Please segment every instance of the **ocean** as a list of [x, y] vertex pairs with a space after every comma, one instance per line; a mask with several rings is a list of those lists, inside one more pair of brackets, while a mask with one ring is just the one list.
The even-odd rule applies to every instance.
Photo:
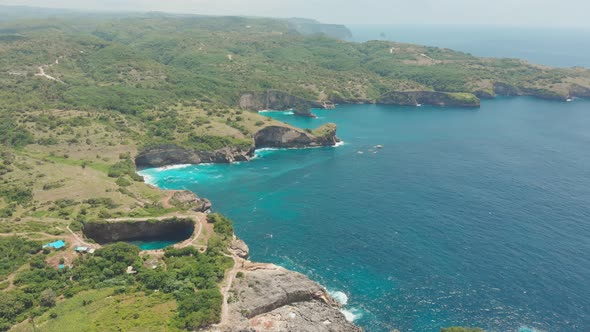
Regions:
[[590, 67], [590, 29], [525, 27], [504, 27], [480, 25], [476, 26], [428, 25], [347, 25], [353, 34], [352, 41], [363, 42], [369, 40], [388, 40], [448, 48], [469, 53], [476, 56], [525, 59], [533, 63], [559, 67], [571, 67], [575, 66]]
[[385, 332], [390, 330], [432, 332], [449, 325], [478, 326], [490, 331], [586, 331], [590, 329], [590, 139], [590, 101], [553, 102], [523, 97], [484, 100], [480, 109], [370, 105], [343, 105], [334, 110], [315, 110], [318, 119], [296, 117], [289, 113], [265, 113], [275, 118], [303, 128], [313, 128], [328, 122], [336, 122], [343, 145], [336, 147], [290, 150], [259, 150], [253, 161], [226, 165], [187, 165], [166, 169], [149, 169], [141, 172], [149, 182], [168, 189], [189, 189], [212, 200], [214, 209], [234, 219], [236, 234], [249, 244], [252, 260], [270, 262], [304, 273], [324, 286], [343, 303], [346, 315], [368, 331]]

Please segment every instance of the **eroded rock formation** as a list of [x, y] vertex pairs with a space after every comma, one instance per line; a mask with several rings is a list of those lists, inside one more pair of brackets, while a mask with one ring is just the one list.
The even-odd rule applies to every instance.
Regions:
[[334, 146], [339, 140], [336, 136], [336, 126], [333, 124], [328, 124], [317, 129], [311, 133], [289, 127], [277, 126], [269, 126], [262, 129], [254, 135], [255, 148], [266, 148], [270, 147], [287, 148], [295, 148], [321, 146]]
[[291, 271], [269, 264], [255, 264], [247, 262], [245, 267], [241, 270], [242, 274], [236, 278], [230, 291], [231, 299], [229, 306], [229, 324], [224, 331], [256, 331], [260, 332], [281, 331], [332, 331], [336, 332], [353, 331], [362, 331], [359, 327], [347, 321], [341, 312], [339, 306], [327, 293], [321, 286], [299, 273]]
[[141, 240], [156, 239], [160, 240], [165, 239], [172, 239], [183, 240], [189, 238], [193, 232], [195, 227], [193, 219], [176, 219], [172, 218], [164, 220], [157, 220], [137, 221], [133, 220], [89, 222], [85, 223], [83, 228], [83, 232], [85, 236], [92, 239], [98, 243], [103, 244], [118, 241], [124, 241]]
[[320, 103], [306, 100], [302, 98], [291, 95], [285, 92], [273, 90], [258, 92], [250, 92], [242, 94], [238, 103], [240, 108], [254, 111], [267, 110], [276, 110], [280, 111], [285, 110], [293, 110], [296, 115], [312, 117], [314, 116], [311, 111], [312, 108], [318, 108], [322, 107]]
[[227, 147], [213, 151], [199, 151], [170, 144], [152, 147], [148, 147], [139, 153], [135, 160], [137, 167], [142, 168], [159, 167], [171, 165], [188, 164], [213, 163], [229, 163], [239, 161], [248, 161], [253, 155], [253, 148], [247, 150], [243, 150], [236, 147]]
[[201, 198], [192, 192], [187, 190], [175, 191], [170, 200], [171, 204], [177, 207], [188, 209], [190, 209], [196, 212], [205, 212], [210, 210], [212, 206], [211, 202], [205, 198]]
[[378, 104], [408, 105], [413, 106], [420, 104], [427, 105], [444, 106], [467, 107], [480, 107], [480, 100], [474, 95], [470, 93], [451, 93], [431, 91], [412, 91], [404, 92], [392, 91], [381, 96], [377, 101]]

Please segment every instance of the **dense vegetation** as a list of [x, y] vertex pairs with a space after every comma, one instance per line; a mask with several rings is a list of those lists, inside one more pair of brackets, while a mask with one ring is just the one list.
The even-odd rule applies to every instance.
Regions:
[[[59, 270], [48, 265], [45, 261], [52, 252], [46, 251], [40, 252], [40, 244], [14, 237], [0, 238], [0, 252], [2, 256], [0, 267], [3, 276], [14, 273], [14, 288], [5, 291], [0, 300], [0, 330], [6, 330], [15, 323], [27, 318], [40, 316], [46, 312], [52, 317], [51, 311], [60, 295], [70, 298], [79, 293], [90, 290], [112, 289], [111, 295], [140, 293], [149, 295], [156, 291], [163, 293], [166, 299], [177, 302], [176, 315], [170, 323], [173, 328], [193, 330], [218, 322], [220, 317], [222, 297], [217, 284], [223, 279], [225, 270], [231, 266], [232, 260], [222, 254], [223, 247], [210, 247], [204, 254], [192, 247], [179, 249], [167, 248], [161, 262], [155, 264], [139, 256], [139, 247], [124, 243], [114, 243], [97, 250], [93, 255], [81, 256], [73, 262], [73, 267]], [[232, 224], [227, 218], [219, 216], [227, 229]], [[135, 274], [127, 274], [128, 265], [132, 267]], [[220, 234], [220, 238], [225, 238], [226, 234]], [[19, 272], [15, 271], [22, 266]]]
[[[565, 96], [569, 85], [576, 83], [589, 87], [589, 71], [573, 69], [550, 69], [510, 59], [484, 59], [451, 50], [380, 41], [373, 41], [361, 44], [345, 42], [321, 35], [301, 35], [294, 25], [280, 20], [242, 18], [179, 17], [160, 15], [141, 16], [113, 19], [104, 16], [86, 20], [65, 15], [63, 19], [7, 23], [0, 27], [0, 36], [17, 35], [17, 38], [0, 39], [0, 71], [10, 73], [0, 79], [0, 108], [19, 110], [56, 108], [92, 110], [102, 108], [136, 116], [157, 105], [199, 101], [208, 109], [235, 106], [242, 92], [275, 89], [313, 100], [321, 99], [344, 100], [375, 100], [385, 93], [393, 91], [431, 90], [449, 92], [485, 92], [493, 94], [493, 82], [504, 82], [519, 87]], [[43, 64], [46, 73], [59, 81], [33, 76]]]
[[[109, 245], [71, 262], [72, 267], [58, 270], [47, 262], [56, 259], [56, 253], [40, 249], [39, 238], [48, 239], [80, 230], [85, 222], [117, 217], [153, 217], [182, 211], [181, 207], [164, 205], [165, 194], [144, 184], [136, 172], [133, 158], [142, 148], [169, 143], [205, 151], [231, 147], [246, 150], [252, 147], [252, 136], [258, 129], [275, 122], [254, 113], [236, 109], [243, 92], [276, 90], [307, 99], [341, 102], [371, 102], [383, 97], [404, 99], [406, 91], [442, 91], [450, 101], [477, 101], [473, 93], [493, 95], [495, 82], [549, 97], [565, 97], [572, 85], [590, 87], [590, 72], [582, 69], [551, 69], [508, 59], [483, 59], [445, 49], [378, 41], [356, 44], [321, 35], [325, 32], [346, 37], [341, 27], [318, 24], [312, 21], [249, 18], [111, 14], [93, 15], [54, 10], [55, 17], [47, 20], [33, 10], [12, 9], [0, 12], [0, 114], [0, 233], [28, 234], [24, 237], [0, 236], [0, 332], [26, 319], [33, 328], [39, 319], [47, 329], [60, 331], [72, 326], [109, 330], [137, 328], [148, 330], [195, 330], [219, 321], [222, 299], [218, 286], [232, 260], [223, 254], [233, 234], [232, 222], [219, 214], [208, 215], [214, 230], [203, 253], [192, 248], [168, 249], [155, 261], [139, 255], [137, 248], [123, 243]], [[478, 329], [448, 328], [442, 332], [474, 331]], [[329, 128], [309, 132], [322, 137]], [[129, 265], [136, 274], [127, 274]], [[13, 20], [17, 16], [31, 20]], [[162, 328], [162, 320], [170, 323]]]

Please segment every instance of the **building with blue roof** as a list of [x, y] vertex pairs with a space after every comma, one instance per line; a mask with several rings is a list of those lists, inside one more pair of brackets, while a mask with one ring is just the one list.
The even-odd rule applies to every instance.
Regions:
[[64, 248], [66, 245], [64, 241], [63, 240], [59, 240], [57, 241], [43, 245], [42, 247], [43, 249], [47, 248], [60, 249]]

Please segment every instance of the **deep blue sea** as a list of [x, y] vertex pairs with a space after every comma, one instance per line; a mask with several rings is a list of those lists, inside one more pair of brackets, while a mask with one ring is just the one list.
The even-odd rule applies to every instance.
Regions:
[[305, 128], [332, 122], [338, 123], [338, 134], [346, 144], [339, 147], [293, 150], [262, 150], [254, 161], [228, 165], [203, 165], [144, 170], [150, 182], [169, 189], [189, 189], [212, 200], [215, 210], [226, 214], [234, 220], [237, 234], [249, 244], [253, 260], [271, 262], [302, 272], [321, 283], [347, 304], [346, 313], [368, 331], [387, 332], [393, 330], [434, 332], [448, 325], [478, 326], [491, 331], [517, 331], [525, 327], [543, 331], [590, 331], [590, 101], [552, 102], [519, 97], [483, 101], [481, 109], [363, 105], [340, 106], [334, 110], [316, 110], [317, 119], [301, 118], [283, 113], [271, 113], [274, 118]]
[[470, 53], [476, 56], [491, 57], [501, 57], [526, 59], [534, 63], [560, 67], [570, 67], [577, 66], [590, 67], [590, 29], [560, 28], [541, 28], [485, 26], [433, 25], [347, 25], [353, 34], [352, 40], [362, 42], [369, 40], [387, 40], [448, 48]]

